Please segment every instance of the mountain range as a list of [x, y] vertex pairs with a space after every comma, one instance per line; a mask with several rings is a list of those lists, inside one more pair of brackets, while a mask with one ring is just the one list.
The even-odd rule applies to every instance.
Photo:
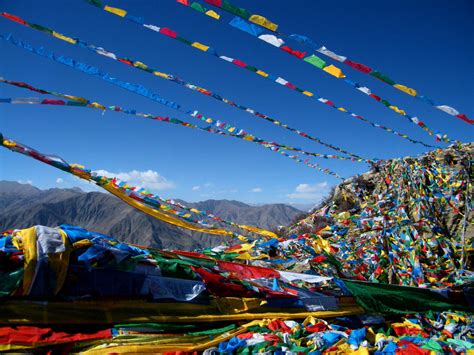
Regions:
[[[0, 181], [0, 231], [24, 228], [39, 224], [49, 226], [56, 226], [62, 224], [67, 224], [80, 226], [89, 230], [113, 236], [121, 241], [158, 248], [190, 250], [229, 242], [228, 238], [193, 232], [164, 223], [130, 207], [114, 196], [99, 192], [84, 192], [78, 188], [66, 189], [55, 188], [43, 190], [28, 184], [23, 184], [11, 181]], [[246, 224], [268, 229], [272, 229], [280, 225], [287, 225], [303, 212], [295, 208], [284, 204], [272, 204], [257, 206], [252, 206], [238, 201], [222, 200], [207, 200], [194, 203], [181, 202], [190, 207], [194, 207], [200, 210], [207, 211], [227, 220], [242, 224]]]

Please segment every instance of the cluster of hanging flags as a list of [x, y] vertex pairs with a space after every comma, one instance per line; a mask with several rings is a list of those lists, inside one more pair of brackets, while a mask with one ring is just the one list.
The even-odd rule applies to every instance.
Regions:
[[[282, 149], [290, 150], [299, 152], [303, 154], [328, 159], [350, 160], [352, 161], [373, 163], [379, 159], [370, 160], [351, 158], [337, 155], [323, 154], [312, 152], [308, 152], [301, 149], [273, 142], [269, 142], [254, 136], [243, 130], [235, 127], [231, 127], [227, 124], [218, 120], [214, 120], [193, 112], [193, 116], [198, 118], [207, 123], [213, 123], [214, 127], [203, 128], [184, 121], [173, 118], [164, 117], [141, 113], [131, 109], [124, 109], [119, 106], [105, 106], [97, 102], [93, 102], [85, 98], [37, 88], [25, 83], [12, 81], [0, 77], [0, 82], [11, 85], [31, 90], [42, 94], [46, 94], [69, 99], [68, 101], [53, 99], [43, 99], [31, 97], [0, 98], [0, 103], [7, 104], [38, 104], [47, 105], [85, 107], [98, 109], [106, 112], [106, 110], [134, 115], [141, 117], [154, 119], [163, 122], [177, 124], [191, 128], [200, 129], [212, 133], [236, 137], [249, 141], [252, 141], [270, 148], [275, 151], [279, 151]], [[237, 130], [237, 133], [232, 133]]]
[[[96, 172], [86, 169], [84, 166], [76, 164], [69, 164], [60, 157], [53, 155], [46, 155], [32, 148], [20, 143], [4, 137], [0, 133], [1, 146], [16, 152], [30, 157], [80, 178], [93, 183], [121, 199], [123, 201], [147, 214], [163, 221], [167, 223], [191, 230], [205, 233], [239, 238], [241, 240], [245, 241], [247, 237], [218, 227], [215, 223], [221, 223], [225, 225], [266, 237], [277, 237], [274, 233], [260, 228], [239, 224], [225, 220], [210, 213], [191, 208], [171, 200], [165, 200], [143, 188], [129, 185], [127, 182], [120, 181], [116, 178], [111, 178], [101, 175]], [[206, 218], [208, 221], [200, 219]]]
[[[143, 18], [135, 15], [127, 16], [128, 12], [122, 9], [112, 7], [105, 5], [103, 9], [120, 17], [124, 17], [135, 23], [138, 23], [147, 28], [191, 46], [204, 52], [231, 63], [239, 67], [247, 69], [259, 75], [317, 100], [345, 112], [345, 108], [339, 107], [326, 98], [320, 97], [308, 90], [300, 88], [285, 79], [281, 76], [273, 75], [246, 63], [242, 60], [219, 54], [214, 48], [199, 42], [195, 42], [184, 39], [178, 36], [177, 32], [168, 28], [145, 24]], [[413, 123], [427, 132], [430, 136], [436, 136], [436, 140], [442, 140], [447, 143], [451, 142], [445, 134], [436, 134], [422, 121], [416, 117], [410, 116], [402, 109], [391, 104], [386, 100], [377, 95], [372, 93], [370, 89], [362, 86], [347, 79], [345, 79], [345, 82], [391, 109], [395, 112], [407, 118], [409, 122]], [[318, 57], [314, 55], [308, 57], [304, 57], [306, 53], [293, 50], [287, 46], [281, 45], [276, 45], [287, 52], [294, 55], [332, 75], [337, 78], [346, 78], [340, 69], [332, 65], [328, 65]], [[279, 43], [278, 39], [273, 39], [274, 35], [260, 35], [262, 31], [256, 26], [238, 18], [231, 21], [231, 25], [255, 36], [275, 46], [274, 42]], [[269, 40], [268, 36], [272, 36]]]
[[[347, 160], [361, 162], [366, 162], [372, 164], [378, 160], [367, 160], [360, 158], [354, 158], [328, 154], [323, 154], [305, 151], [300, 148], [293, 147], [274, 142], [269, 142], [255, 136], [241, 129], [236, 128], [218, 120], [214, 120], [193, 112], [191, 115], [207, 123], [213, 123], [213, 126], [201, 127], [179, 119], [159, 116], [137, 112], [137, 110], [123, 108], [115, 105], [111, 106], [105, 106], [99, 103], [77, 96], [36, 88], [26, 83], [11, 81], [0, 77], [0, 83], [8, 84], [40, 93], [68, 99], [68, 101], [53, 99], [45, 99], [28, 97], [24, 98], [20, 97], [12, 98], [0, 98], [0, 103], [7, 104], [36, 104], [62, 106], [87, 107], [106, 111], [106, 110], [123, 113], [167, 123], [175, 124], [208, 132], [238, 138], [256, 143], [275, 152], [285, 155], [284, 150], [289, 150], [316, 157], [327, 159]], [[313, 164], [309, 167], [319, 168], [318, 164]], [[340, 178], [335, 172], [334, 176]]]
[[[33, 29], [41, 31], [54, 37], [72, 44], [91, 50], [96, 53], [128, 65], [148, 72], [158, 77], [163, 78], [182, 85], [189, 89], [197, 91], [210, 96], [224, 102], [229, 100], [222, 98], [219, 94], [214, 94], [210, 91], [199, 87], [184, 81], [173, 75], [167, 74], [152, 68], [140, 61], [118, 56], [114, 53], [106, 50], [102, 47], [90, 44], [79, 39], [70, 37], [41, 25], [27, 22], [18, 16], [6, 13], [0, 14], [4, 17]], [[305, 95], [342, 112], [347, 114], [356, 119], [367, 123], [373, 127], [381, 129], [408, 140], [413, 143], [420, 144], [427, 147], [433, 148], [434, 147], [419, 140], [414, 139], [393, 129], [371, 121], [362, 116], [352, 112], [345, 108], [335, 105], [333, 101], [317, 96], [313, 93], [305, 90], [300, 89], [278, 76], [268, 74], [253, 67], [248, 65], [241, 61], [223, 56], [219, 56], [214, 51], [209, 53], [243, 68], [250, 70], [263, 77], [268, 78], [280, 84], [295, 90]], [[183, 43], [187, 43], [195, 48], [202, 49], [201, 47], [191, 45], [195, 42], [183, 41], [174, 31], [172, 36], [169, 29], [152, 26], [154, 30], [158, 29], [158, 32]], [[3, 38], [13, 44], [19, 45], [18, 41], [15, 41], [11, 35]], [[437, 134], [437, 140], [449, 141], [445, 135]], [[244, 106], [236, 104], [235, 107], [241, 106], [245, 111], [250, 113], [255, 110], [249, 109]], [[415, 118], [414, 119], [420, 127], [425, 127], [424, 123]], [[24, 49], [29, 49], [32, 45], [27, 45]], [[304, 136], [306, 134], [299, 134]], [[254, 113], [258, 117], [260, 116]]]
[[[290, 127], [276, 119], [274, 119], [255, 110], [236, 103], [230, 100], [225, 98], [220, 95], [209, 90], [185, 81], [171, 74], [164, 73], [152, 68], [138, 60], [134, 60], [124, 57], [120, 57], [113, 53], [101, 47], [90, 44], [76, 38], [72, 38], [38, 24], [29, 23], [17, 16], [5, 13], [2, 13], [3, 16], [11, 20], [32, 28], [36, 29], [72, 44], [76, 44], [82, 47], [87, 48], [99, 54], [126, 64], [153, 74], [158, 77], [166, 79], [179, 84], [187, 88], [201, 93], [238, 108], [259, 117], [267, 120], [282, 127], [290, 130], [302, 136], [310, 139], [331, 148], [357, 158], [361, 157], [327, 143], [323, 142], [319, 139], [311, 136], [305, 133]], [[408, 139], [409, 137], [387, 127], [387, 130], [397, 135]], [[433, 147], [422, 142], [410, 139], [414, 143], [420, 143], [427, 147]], [[363, 120], [365, 119], [356, 115], [354, 117]]]
[[[431, 129], [426, 126], [419, 118], [408, 115], [405, 110], [393, 105], [388, 101], [375, 93], [369, 88], [351, 80], [338, 68], [331, 64], [327, 64], [324, 60], [313, 54], [306, 57], [306, 52], [301, 52], [293, 49], [286, 45], [282, 39], [270, 34], [266, 33], [258, 26], [241, 19], [240, 17], [236, 17], [228, 24], [257, 38], [274, 47], [278, 48], [287, 53], [296, 57], [329, 74], [339, 79], [344, 79], [344, 82], [359, 91], [363, 93], [397, 113], [405, 117], [411, 122], [419, 126], [430, 135], [434, 135]], [[297, 35], [292, 35], [292, 38], [299, 42], [304, 42], [308, 38]], [[386, 82], [386, 78], [381, 75], [375, 76]], [[402, 91], [402, 85], [394, 84], [398, 88]], [[324, 48], [322, 50], [328, 54], [331, 52]], [[444, 141], [447, 141], [447, 136], [443, 136]], [[182, 1], [176, 0], [181, 3], [186, 3], [186, 1]]]
[[[220, 59], [233, 64], [237, 66], [248, 70], [262, 77], [296, 91], [319, 102], [346, 113], [365, 122], [370, 124], [374, 127], [383, 129], [389, 132], [393, 131], [392, 129], [372, 122], [342, 107], [337, 106], [333, 101], [319, 96], [308, 90], [297, 87], [292, 83], [280, 76], [272, 74], [248, 64], [242, 60], [223, 55], [218, 54], [215, 49], [199, 42], [194, 42], [183, 38], [177, 34], [177, 32], [166, 27], [160, 27], [153, 25], [146, 25], [142, 17], [131, 15], [127, 18], [127, 11], [105, 5], [103, 9], [118, 16], [129, 19], [133, 22], [140, 24], [144, 27], [188, 45]], [[420, 127], [431, 135], [435, 135], [437, 141], [442, 140], [446, 143], [450, 142], [447, 136], [439, 133], [434, 133], [428, 128], [424, 122], [415, 117], [410, 116], [404, 111], [375, 95], [372, 97], [382, 103], [396, 112], [403, 115], [411, 122]], [[325, 71], [337, 77], [340, 77], [340, 70], [332, 66], [327, 66]], [[93, 3], [97, 6], [97, 1]]]
[[[256, 37], [266, 42], [315, 66], [328, 72], [338, 78], [345, 78], [345, 76], [339, 68], [333, 66], [329, 66], [325, 61], [313, 54], [306, 57], [306, 53], [295, 50], [287, 46], [282, 38], [268, 34], [264, 34], [263, 28], [283, 38], [293, 40], [301, 44], [313, 52], [319, 53], [331, 59], [344, 64], [365, 74], [367, 74], [378, 79], [382, 82], [397, 89], [406, 94], [421, 100], [436, 108], [469, 124], [473, 124], [474, 120], [449, 105], [436, 103], [432, 98], [419, 94], [417, 90], [401, 84], [397, 83], [388, 76], [374, 69], [367, 65], [350, 60], [347, 56], [337, 54], [324, 46], [320, 46], [308, 36], [296, 34], [287, 35], [278, 31], [278, 25], [267, 19], [266, 17], [251, 13], [245, 9], [237, 7], [228, 1], [214, 0], [203, 0], [207, 3], [217, 7], [236, 16], [229, 24]], [[190, 7], [197, 11], [201, 12], [217, 20], [220, 20], [220, 15], [213, 10], [209, 10], [204, 7], [197, 1], [190, 2], [189, 0], [176, 0], [177, 2]], [[349, 84], [380, 102], [389, 107], [385, 102], [375, 95], [373, 96], [368, 88], [361, 86], [348, 80]], [[127, 17], [127, 13], [123, 10], [108, 7], [108, 9], [104, 9], [117, 15]], [[101, 5], [99, 1], [91, 0], [90, 2], [95, 4], [100, 7]], [[130, 20], [133, 17], [128, 15]], [[332, 74], [333, 71], [337, 75]]]

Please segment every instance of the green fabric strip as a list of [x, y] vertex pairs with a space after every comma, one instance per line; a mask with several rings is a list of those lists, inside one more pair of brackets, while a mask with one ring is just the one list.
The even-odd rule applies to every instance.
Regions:
[[103, 6], [100, 0], [88, 0], [89, 3], [100, 8], [103, 8]]
[[192, 336], [209, 335], [221, 334], [232, 330], [236, 328], [236, 326], [235, 324], [231, 324], [231, 325], [220, 328], [205, 330], [203, 331], [191, 332], [186, 335]]
[[249, 12], [245, 9], [237, 7], [232, 4], [228, 1], [227, 0], [223, 0], [221, 6], [224, 10], [234, 14], [238, 16], [248, 20], [251, 16], [251, 13]]
[[24, 270], [20, 269], [12, 272], [0, 272], [0, 297], [3, 297], [8, 296], [18, 287], [21, 282], [23, 278], [23, 274]]
[[431, 311], [437, 311], [441, 312], [449, 310], [468, 310], [467, 306], [458, 303], [454, 304], [441, 295], [427, 289], [384, 284], [380, 284], [348, 280], [343, 280], [346, 286], [356, 299], [357, 303], [367, 311], [372, 313], [393, 314], [420, 313]]
[[204, 13], [208, 10], [205, 8], [200, 4], [196, 2], [194, 2], [189, 6], [192, 8], [200, 12]]
[[394, 81], [387, 76], [377, 71], [375, 71], [369, 74], [372, 76], [373, 76], [386, 83], [393, 86], [393, 85], [397, 84]]
[[312, 55], [303, 59], [305, 61], [321, 69], [322, 69], [326, 66], [326, 62], [317, 56], [316, 55]]

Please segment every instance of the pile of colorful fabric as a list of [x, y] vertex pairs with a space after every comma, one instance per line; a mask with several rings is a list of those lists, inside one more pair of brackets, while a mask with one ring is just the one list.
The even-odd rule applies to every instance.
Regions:
[[[254, 304], [251, 309], [278, 307], [292, 308], [300, 310], [332, 310], [337, 307], [335, 298], [314, 292], [312, 288], [316, 285], [326, 284], [331, 278], [314, 275], [300, 274], [212, 259], [205, 255], [193, 252], [156, 250], [122, 243], [111, 237], [98, 233], [90, 232], [82, 228], [63, 225], [57, 228], [37, 226], [4, 234], [1, 239], [0, 248], [3, 281], [1, 291], [4, 296], [53, 298], [66, 300], [93, 299], [100, 297], [141, 297], [152, 301], [167, 300], [205, 305], [212, 301], [228, 297], [247, 299], [247, 306]], [[305, 285], [294, 285], [297, 280], [303, 281]]]
[[290, 228], [290, 237], [258, 243], [250, 250], [244, 250], [243, 246], [208, 250], [203, 252], [216, 258], [241, 258], [250, 260], [252, 264], [302, 272], [313, 272], [319, 274], [372, 282], [435, 288], [459, 286], [474, 281], [474, 274], [465, 268], [469, 252], [473, 250], [473, 223], [466, 197], [472, 186], [471, 180], [472, 145], [454, 146], [449, 150], [435, 150], [418, 159], [406, 158], [380, 163], [375, 170], [358, 178], [349, 179], [337, 187], [334, 196], [330, 201]]
[[367, 354], [371, 353], [386, 354], [431, 354], [431, 351], [438, 353], [469, 353], [474, 352], [474, 332], [472, 315], [457, 313], [444, 312], [422, 315], [418, 314], [410, 316], [399, 321], [387, 321], [382, 317], [378, 316], [350, 317], [340, 318], [330, 322], [312, 317], [306, 318], [303, 322], [275, 320], [266, 320], [247, 325], [248, 331], [220, 344], [217, 350], [221, 353], [230, 352], [240, 353], [271, 352], [289, 353], [330, 354]]
[[[454, 302], [452, 297], [416, 288], [377, 290], [374, 285], [305, 273], [292, 272], [216, 259], [194, 252], [156, 250], [122, 243], [111, 237], [76, 227], [63, 225], [56, 228], [40, 226], [6, 232], [0, 238], [0, 262], [1, 270], [0, 295], [3, 299], [0, 308], [0, 351], [28, 350], [96, 353], [107, 352], [136, 352], [213, 351], [222, 353], [267, 351], [314, 352], [349, 352], [366, 353], [370, 350], [411, 352], [415, 349], [467, 351], [473, 347], [472, 330], [473, 317], [464, 313], [468, 309], [466, 301]], [[234, 254], [224, 253], [227, 257], [245, 256], [258, 245], [254, 243], [233, 246]], [[413, 314], [401, 322], [399, 314], [406, 312], [425, 312], [430, 309], [440, 311], [449, 309], [454, 311], [440, 314]], [[392, 316], [388, 321], [380, 316], [363, 315], [364, 310]], [[272, 260], [271, 251], [261, 259]], [[411, 307], [396, 305], [402, 303], [412, 302]], [[244, 248], [247, 254], [238, 254]], [[272, 240], [266, 245], [272, 248]]]
[[0, 327], [0, 350], [37, 350], [41, 351], [52, 350], [66, 352], [78, 352], [87, 354], [140, 352], [145, 353], [180, 353], [229, 354], [270, 353], [293, 354], [422, 354], [460, 353], [469, 354], [474, 353], [474, 317], [470, 314], [455, 312], [430, 313], [424, 315], [418, 314], [409, 315], [399, 320], [387, 320], [380, 316], [343, 317], [328, 321], [310, 316], [302, 321], [274, 319], [257, 320], [241, 325], [233, 323], [215, 328], [198, 327], [192, 324], [152, 323], [119, 324], [108, 328], [96, 329], [88, 327], [88, 332], [60, 331], [51, 328], [30, 326]]
[[219, 246], [196, 252], [160, 250], [122, 243], [112, 237], [67, 225], [54, 228], [39, 226], [0, 233], [0, 351], [48, 351], [93, 353], [114, 352], [146, 352], [264, 353], [389, 354], [474, 353], [473, 315], [474, 273], [463, 268], [471, 250], [469, 208], [466, 199], [470, 186], [472, 148], [468, 145], [430, 153], [417, 160], [408, 158], [379, 164], [374, 171], [362, 177], [346, 181], [337, 188], [332, 200], [290, 229], [293, 233], [314, 226], [311, 232], [276, 238], [241, 239], [231, 246]]

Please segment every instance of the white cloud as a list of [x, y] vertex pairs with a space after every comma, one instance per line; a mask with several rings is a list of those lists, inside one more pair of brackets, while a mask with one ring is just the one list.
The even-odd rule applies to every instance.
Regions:
[[196, 191], [201, 189], [201, 186], [197, 185], [192, 187], [192, 191]]
[[258, 193], [262, 192], [263, 191], [261, 187], [256, 187], [254, 188], [253, 189], [252, 187], [251, 192]]
[[329, 186], [327, 182], [323, 182], [321, 183], [317, 183], [312, 185], [310, 184], [304, 183], [297, 185], [294, 192], [286, 195], [291, 199], [314, 200], [312, 201], [320, 200], [329, 190]]
[[33, 183], [33, 181], [31, 180], [18, 180], [18, 183], [24, 184], [28, 184], [32, 185]]
[[120, 180], [126, 182], [130, 185], [132, 185], [150, 189], [159, 190], [163, 190], [172, 189], [176, 186], [173, 182], [168, 180], [157, 172], [152, 170], [142, 171], [133, 170], [128, 172], [121, 172], [117, 173], [111, 172], [104, 170], [96, 170], [95, 173], [106, 176], [110, 178], [115, 177]]
[[57, 178], [56, 181], [57, 184], [61, 184], [65, 181], [61, 178]]
[[323, 189], [327, 189], [328, 185], [327, 182], [321, 182], [323, 183], [319, 183], [312, 185], [306, 183], [300, 184], [295, 188], [295, 191], [299, 193], [310, 193], [319, 191]]

